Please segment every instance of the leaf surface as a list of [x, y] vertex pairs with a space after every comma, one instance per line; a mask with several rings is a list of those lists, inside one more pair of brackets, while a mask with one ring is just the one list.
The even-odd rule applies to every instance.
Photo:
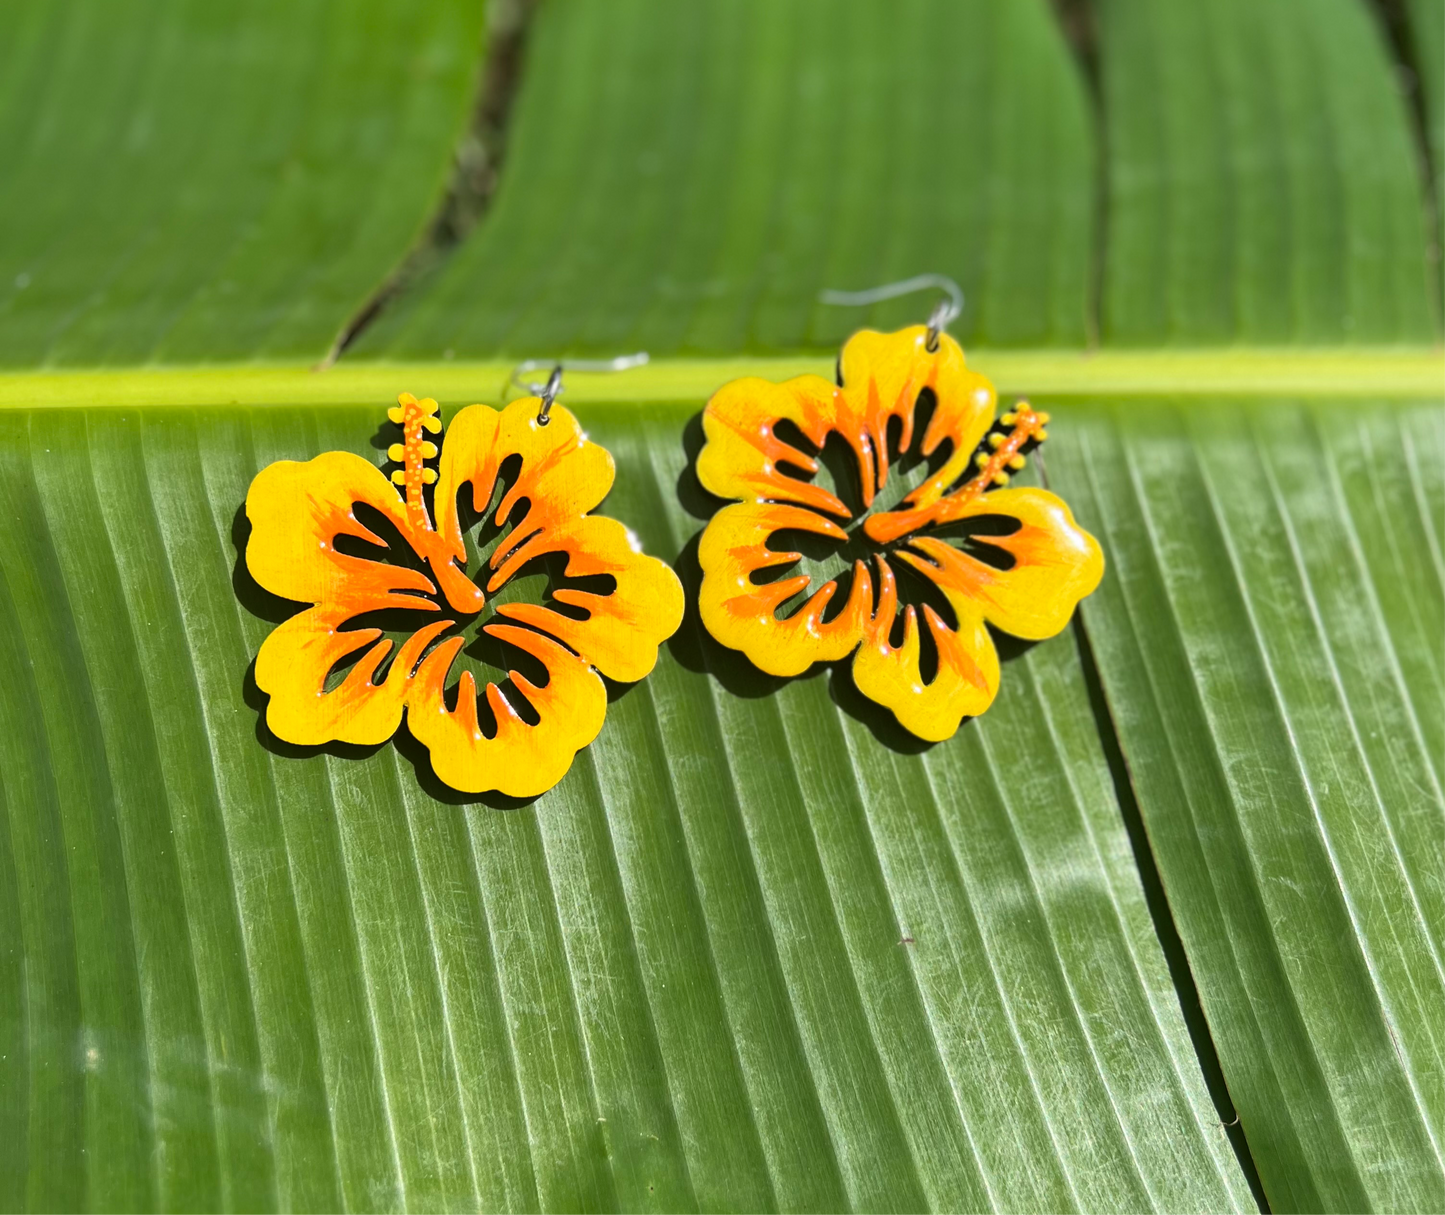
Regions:
[[248, 5], [129, 0], [99, 5], [13, 0], [0, 58], [0, 323], [0, 366], [130, 364], [156, 361], [207, 362], [267, 356], [316, 359], [418, 233], [445, 180], [450, 150], [460, 132], [480, 50], [481, 0], [263, 0]]
[[1108, 154], [1101, 334], [1105, 341], [1141, 345], [1431, 340], [1438, 332], [1434, 285], [1425, 254], [1430, 234], [1421, 161], [1399, 84], [1371, 5], [1360, 0], [1294, 0], [1264, 4], [1235, 0], [1199, 5], [1106, 0], [1099, 9], [1098, 39]]
[[651, 0], [553, 0], [539, 9], [509, 140], [506, 171], [488, 219], [437, 277], [419, 285], [364, 336], [356, 351], [369, 357], [432, 358], [649, 350], [652, 354], [764, 352], [836, 347], [863, 320], [896, 327], [918, 314], [918, 299], [861, 310], [818, 305], [819, 287], [860, 289], [925, 272], [945, 273], [968, 285], [969, 307], [957, 332], [969, 339], [1007, 345], [1083, 342], [1095, 152], [1081, 79], [1043, 0], [988, 3], [724, 0], [679, 5]]
[[1205, 402], [1190, 407], [1098, 408], [1076, 441], [1049, 454], [1050, 479], [1098, 528], [1112, 567], [1084, 616], [1164, 883], [1255, 1161], [1275, 1209], [1428, 1210], [1445, 1202], [1445, 1043], [1439, 1011], [1445, 1005], [1442, 759], [1445, 755], [1445, 615], [1440, 540], [1445, 413], [1437, 402], [1414, 405]]
[[[1273, 1208], [1427, 1210], [1445, 1207], [1441, 840], [1445, 837], [1445, 420], [1424, 163], [1440, 174], [1440, 6], [1407, 5], [1433, 161], [1422, 160], [1375, 15], [1364, 0], [1185, 6], [1106, 0], [1075, 58], [1047, 2], [547, 0], [532, 26], [493, 210], [437, 272], [411, 284], [333, 369], [309, 369], [423, 229], [456, 157], [478, 60], [481, 0], [58, 4], [19, 0], [0, 48], [0, 580], [0, 1208], [1240, 1210], [1253, 1200], [1222, 1123], [1235, 1112]], [[266, 737], [247, 667], [278, 613], [235, 569], [246, 485], [265, 463], [367, 446], [396, 390], [495, 402], [518, 354], [674, 354], [626, 377], [570, 377], [567, 399], [620, 463], [609, 510], [687, 575], [704, 506], [688, 477], [689, 419], [725, 379], [828, 371], [849, 331], [921, 320], [924, 296], [851, 311], [817, 304], [819, 287], [862, 288], [928, 270], [958, 277], [970, 302], [956, 330], [1003, 391], [1035, 393], [1057, 412], [1046, 472], [1107, 551], [1110, 575], [1074, 630], [1006, 662], [998, 704], [948, 743], [920, 752], [824, 675], [783, 684], [753, 678], [688, 620], [647, 681], [616, 692], [602, 736], [534, 806], [455, 805], [413, 770], [414, 749], [301, 754]], [[1205, 1089], [1214, 1046], [1230, 1089]], [[1185, 1023], [1193, 977], [1208, 1024]]]

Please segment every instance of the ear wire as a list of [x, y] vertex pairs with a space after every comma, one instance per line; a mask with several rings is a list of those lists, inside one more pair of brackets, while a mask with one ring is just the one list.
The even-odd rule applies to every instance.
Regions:
[[828, 289], [821, 291], [817, 298], [819, 302], [830, 305], [863, 306], [927, 289], [936, 289], [945, 293], [935, 305], [928, 319], [927, 350], [936, 351], [940, 334], [962, 313], [965, 300], [963, 291], [955, 281], [945, 276], [936, 274], [924, 274], [889, 284], [861, 291], [850, 292]]
[[[538, 424], [545, 426], [550, 420], [550, 410], [557, 397], [564, 391], [563, 376], [565, 371], [596, 372], [617, 372], [645, 365], [649, 362], [649, 353], [642, 351], [605, 360], [574, 359], [570, 360], [532, 359], [519, 363], [509, 378], [509, 383], [539, 398], [541, 402], [538, 412]], [[523, 379], [526, 374], [550, 367], [550, 373], [545, 383]]]

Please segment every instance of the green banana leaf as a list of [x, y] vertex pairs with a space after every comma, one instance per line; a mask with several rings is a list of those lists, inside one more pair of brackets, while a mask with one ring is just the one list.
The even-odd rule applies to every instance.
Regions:
[[1445, 873], [1442, 869], [1445, 655], [1439, 526], [1445, 512], [1440, 455], [1445, 423], [1440, 406], [1335, 401], [1318, 407], [1278, 400], [1256, 403], [1207, 401], [1091, 413], [1080, 442], [1049, 454], [1055, 485], [1099, 524], [1112, 574], [1084, 615], [1169, 896], [1242, 1122], [1272, 1203], [1282, 1210], [1425, 1209], [1445, 1202], [1438, 1151], [1445, 1114], [1440, 1008], [1445, 1007]]
[[[18, 0], [0, 63], [0, 670], [0, 1206], [5, 1209], [1436, 1210], [1445, 1205], [1445, 797], [1445, 363], [1439, 352], [1439, 56], [1439, 13], [1412, 3], [1382, 19], [1362, 0], [1214, 5], [897, 0], [556, 0], [195, 3], [190, 0]], [[952, 274], [970, 297], [955, 331], [1001, 387], [1054, 412], [1053, 439], [1024, 476], [1049, 483], [1105, 545], [1109, 573], [1071, 629], [1008, 654], [998, 703], [946, 743], [924, 748], [871, 708], [838, 671], [771, 681], [710, 640], [691, 611], [646, 681], [613, 689], [604, 731], [556, 788], [528, 805], [462, 798], [437, 785], [414, 744], [302, 751], [269, 736], [249, 665], [284, 609], [247, 579], [245, 488], [268, 462], [348, 449], [375, 460], [384, 410], [398, 391], [498, 404], [515, 358], [650, 349], [658, 364], [608, 381], [574, 376], [566, 401], [618, 463], [605, 508], [696, 587], [695, 539], [712, 507], [692, 475], [702, 403], [727, 378], [826, 370], [849, 331], [921, 321], [926, 296], [851, 311], [818, 304], [819, 287], [859, 288], [924, 271]], [[497, 114], [508, 116], [494, 195], [457, 171]], [[1413, 113], [1394, 76], [1405, 50], [1431, 104]], [[467, 208], [485, 212], [470, 237], [436, 219]]]
[[1438, 336], [1436, 285], [1425, 254], [1431, 237], [1419, 148], [1371, 6], [1352, 0], [1289, 0], [1268, 4], [1229, 0], [1206, 4], [1159, 3], [1155, 0], [1099, 0], [1099, 51], [1103, 111], [1108, 140], [1106, 270], [1100, 296], [1104, 340], [1134, 344], [1290, 343], [1431, 341]]
[[5, 168], [0, 184], [0, 366], [190, 363], [263, 358], [320, 358], [342, 323], [403, 255], [449, 174], [451, 149], [463, 131], [481, 41], [483, 0], [261, 0], [212, 4], [178, 0], [10, 0], [0, 43], [0, 142]]

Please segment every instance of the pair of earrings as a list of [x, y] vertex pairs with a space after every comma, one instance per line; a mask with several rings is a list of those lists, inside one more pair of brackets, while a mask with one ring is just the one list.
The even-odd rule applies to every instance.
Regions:
[[[461, 792], [533, 797], [552, 787], [602, 729], [609, 681], [644, 679], [684, 616], [684, 593], [676, 574], [615, 520], [592, 514], [614, 483], [615, 463], [560, 405], [561, 367], [542, 386], [500, 410], [473, 404], [453, 416], [444, 438], [436, 401], [403, 394], [388, 415], [403, 437], [389, 449], [392, 475], [352, 452], [327, 452], [307, 462], [277, 461], [255, 476], [245, 502], [252, 529], [244, 560], [256, 582], [275, 595], [309, 605], [276, 627], [260, 648], [254, 671], [271, 732], [294, 745], [383, 744], [405, 721], [443, 783]], [[726, 384], [708, 401], [696, 471], [704, 488], [729, 502], [710, 519], [699, 541], [701, 623], [713, 637], [771, 675], [790, 676], [851, 657], [855, 686], [921, 739], [940, 742], [990, 705], [1000, 684], [999, 660], [988, 626], [1032, 642], [1058, 634], [1104, 572], [1101, 550], [1058, 497], [1041, 488], [1009, 488], [1009, 477], [1046, 436], [1047, 415], [1020, 401], [998, 418], [996, 392], [944, 330], [962, 304], [956, 285], [928, 276], [876, 292], [822, 297], [831, 302], [863, 303], [931, 284], [951, 290], [927, 323], [888, 334], [860, 330], [842, 348], [837, 384], [809, 375], [778, 384], [750, 377]], [[810, 575], [775, 576], [803, 559], [778, 538], [801, 534], [872, 551], [810, 593]], [[816, 482], [823, 450], [837, 435], [856, 473], [853, 504]], [[927, 462], [927, 477], [890, 509], [874, 509], [897, 457]], [[480, 696], [468, 653], [509, 670], [510, 694], [489, 681]], [[541, 604], [517, 585], [550, 570], [551, 597]], [[924, 589], [922, 606], [900, 604], [900, 573]]]

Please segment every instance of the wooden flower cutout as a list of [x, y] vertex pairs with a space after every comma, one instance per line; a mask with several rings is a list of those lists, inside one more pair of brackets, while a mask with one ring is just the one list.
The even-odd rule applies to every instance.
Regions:
[[[539, 424], [537, 398], [520, 399], [501, 411], [475, 404], [455, 416], [440, 448], [427, 436], [442, 432], [436, 402], [403, 394], [390, 414], [405, 436], [389, 453], [400, 466], [389, 480], [375, 465], [349, 452], [328, 452], [304, 463], [281, 460], [255, 476], [245, 502], [252, 528], [246, 565], [263, 589], [310, 606], [279, 625], [262, 644], [254, 669], [257, 686], [270, 697], [266, 722], [277, 738], [300, 745], [383, 743], [406, 721], [413, 736], [428, 749], [437, 778], [458, 791], [531, 797], [553, 786], [603, 725], [608, 696], [600, 674], [621, 682], [638, 681], [653, 669], [660, 644], [676, 630], [684, 608], [680, 583], [666, 563], [643, 554], [635, 537], [616, 520], [590, 515], [611, 488], [615, 468], [609, 452], [586, 439], [569, 411], [555, 406], [547, 423]], [[515, 702], [489, 681], [482, 706], [471, 669], [452, 674], [471, 627], [541, 678], [510, 670]], [[551, 604], [491, 601], [515, 575], [550, 554], [558, 571]], [[494, 550], [469, 570], [464, 516], [500, 533]]]
[[[714, 495], [740, 500], [719, 510], [706, 527], [699, 546], [701, 620], [714, 637], [772, 675], [796, 676], [815, 664], [852, 658], [853, 681], [865, 696], [892, 711], [904, 728], [927, 741], [943, 740], [992, 703], [1000, 681], [999, 659], [987, 625], [1029, 641], [1057, 635], [1102, 576], [1104, 561], [1096, 540], [1076, 524], [1066, 504], [1048, 490], [1004, 487], [1045, 433], [1046, 416], [1021, 403], [995, 427], [996, 393], [987, 379], [967, 368], [961, 347], [944, 333], [930, 351], [928, 330], [919, 325], [893, 334], [862, 331], [843, 349], [838, 386], [812, 375], [777, 384], [754, 378], [733, 381], [712, 397], [702, 418], [707, 441], [697, 460], [698, 479]], [[844, 579], [829, 579], [790, 614], [779, 610], [810, 587], [809, 575], [776, 576], [801, 560], [799, 532], [862, 552]], [[934, 406], [916, 451], [931, 462], [932, 474], [890, 510], [868, 513], [889, 477], [890, 441], [900, 453], [913, 449], [921, 396]], [[819, 469], [818, 454], [832, 434], [840, 435], [856, 464], [861, 513], [812, 479]], [[923, 576], [935, 589], [921, 604], [930, 644], [927, 656], [915, 604], [901, 609], [896, 562]]]

